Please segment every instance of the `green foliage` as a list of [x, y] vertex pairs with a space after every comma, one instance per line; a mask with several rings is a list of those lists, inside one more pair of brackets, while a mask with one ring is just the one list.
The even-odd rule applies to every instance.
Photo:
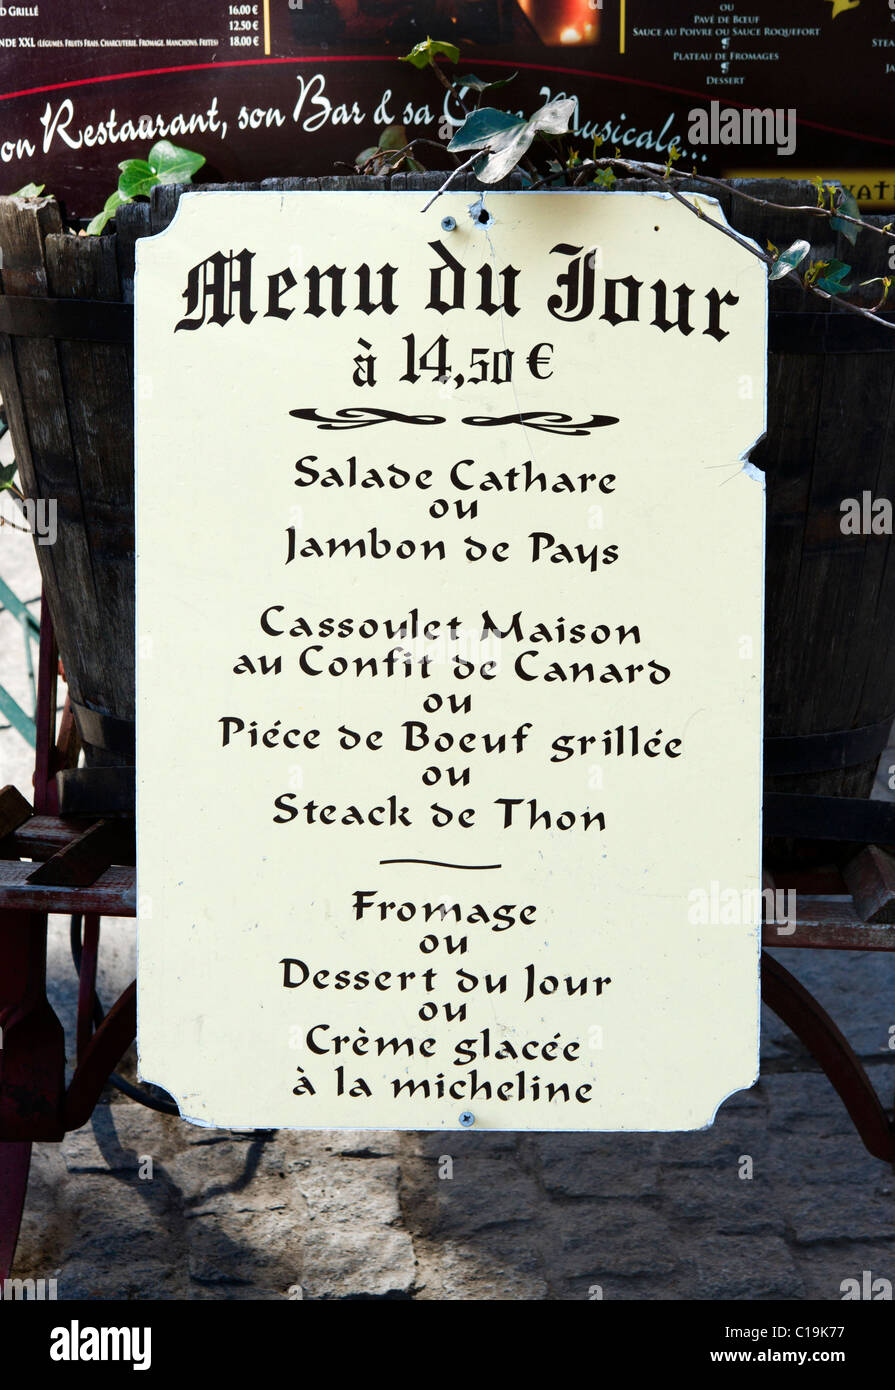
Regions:
[[[576, 101], [561, 97], [544, 105], [529, 118], [480, 103], [484, 94], [511, 82], [516, 75], [490, 82], [471, 73], [451, 78], [436, 65], [441, 55], [456, 63], [460, 54], [455, 45], [426, 39], [402, 59], [419, 68], [434, 68], [440, 84], [456, 95], [465, 90], [477, 93], [476, 108], [467, 114], [447, 147], [452, 154], [473, 151], [472, 167], [481, 183], [496, 184], [520, 164], [523, 188], [538, 188], [561, 181], [577, 187], [588, 181], [597, 188], [611, 190], [617, 181], [612, 161], [597, 154], [605, 139], [595, 133], [589, 157], [554, 137], [568, 134]], [[812, 181], [821, 215], [854, 246], [859, 230], [870, 225], [862, 220], [856, 198], [841, 185], [817, 176]], [[832, 297], [851, 294], [859, 286], [847, 283], [853, 269], [846, 262], [810, 260], [806, 270], [795, 278], [808, 289]], [[733, 231], [733, 238], [770, 264], [770, 281], [778, 281], [797, 271], [811, 251], [809, 242], [798, 239], [781, 251], [769, 240], [767, 257]], [[629, 174], [643, 173], [648, 181], [660, 188], [659, 166], [622, 158], [622, 150], [615, 145], [615, 159]], [[862, 283], [881, 285], [881, 299], [870, 310], [845, 302], [859, 312], [872, 314], [887, 301], [895, 276]], [[682, 156], [678, 145], [668, 147], [663, 181], [680, 178], [675, 166]], [[703, 220], [707, 215], [699, 201], [688, 204], [694, 214]], [[373, 148], [359, 156], [359, 164], [380, 152]], [[779, 205], [756, 198], [760, 204], [771, 208]], [[892, 231], [892, 224], [873, 230]], [[692, 176], [699, 177], [695, 163]]]
[[843, 283], [846, 277], [851, 271], [851, 267], [847, 264], [835, 259], [828, 263], [824, 263], [824, 275], [819, 275], [815, 282], [818, 288], [834, 296], [843, 293], [850, 288]]
[[[673, 144], [669, 146], [664, 175], [666, 178], [670, 177], [671, 170], [673, 165], [681, 156], [677, 145]], [[618, 148], [616, 148], [616, 154], [619, 153]]]
[[[803, 277], [803, 282], [806, 286], [810, 286], [814, 285], [819, 277], [829, 267], [829, 262], [821, 261], [811, 261], [808, 268]], [[771, 248], [771, 242], [767, 243]], [[777, 248], [772, 248], [775, 252]]]
[[159, 181], [156, 173], [148, 161], [133, 159], [119, 164], [120, 174], [117, 191], [124, 202], [140, 196], [148, 196], [152, 189]]
[[482, 108], [470, 114], [456, 132], [448, 147], [453, 152], [483, 149], [483, 158], [475, 164], [475, 173], [482, 183], [494, 184], [506, 176], [526, 153], [537, 135], [557, 135], [566, 133], [575, 107], [574, 98], [554, 100], [542, 107], [528, 120], [493, 108]]
[[17, 196], [27, 198], [37, 198], [44, 192], [45, 184], [37, 184], [32, 182], [26, 184], [16, 191], [13, 196]]
[[355, 160], [356, 167], [360, 168], [369, 165], [368, 173], [378, 175], [404, 164], [413, 172], [422, 172], [424, 167], [420, 162], [406, 155], [395, 157], [410, 144], [405, 127], [401, 125], [392, 125], [384, 128], [375, 147], [369, 147], [358, 154]]
[[453, 78], [453, 85], [460, 89], [465, 88], [476, 91], [480, 95], [489, 90], [496, 90], [504, 87], [514, 80], [518, 74], [514, 73], [505, 78], [492, 80], [482, 79], [473, 74], [467, 74]]
[[383, 129], [378, 142], [378, 149], [396, 151], [405, 147], [409, 142], [405, 127], [401, 125], [390, 125]]
[[205, 162], [204, 156], [175, 145], [167, 140], [160, 140], [153, 145], [146, 160], [132, 159], [119, 163], [120, 174], [117, 188], [107, 199], [102, 212], [92, 219], [86, 230], [88, 235], [99, 235], [116, 213], [119, 207], [137, 197], [147, 196], [155, 186], [192, 182], [192, 177]]
[[527, 124], [524, 118], [490, 107], [484, 107], [470, 114], [456, 131], [448, 147], [452, 151], [464, 151], [484, 147], [494, 139], [503, 136], [505, 132], [517, 131]]
[[88, 224], [86, 231], [88, 235], [100, 235], [108, 223], [115, 215], [122, 203], [129, 201], [129, 199], [123, 198], [117, 189], [108, 198], [101, 213], [97, 214]]
[[810, 246], [808, 242], [803, 240], [796, 240], [787, 249], [778, 255], [771, 270], [769, 278], [772, 281], [780, 280], [795, 269], [810, 252]]
[[852, 288], [844, 284], [845, 277], [850, 273], [851, 267], [847, 264], [835, 259], [831, 261], [812, 261], [803, 277], [803, 281], [806, 286], [818, 288], [833, 296], [843, 293]]
[[16, 476], [17, 466], [14, 461], [7, 466], [0, 466], [0, 492], [10, 490], [18, 494], [19, 491], [14, 480]]
[[887, 300], [892, 287], [893, 281], [892, 277], [886, 276], [884, 277], [876, 277], [860, 283], [862, 288], [863, 287], [875, 284], [880, 284], [882, 288], [882, 293], [878, 301], [873, 307], [874, 311], [878, 310], [884, 306]]
[[853, 246], [856, 241], [859, 229], [853, 222], [843, 221], [843, 217], [860, 219], [860, 210], [857, 202], [851, 193], [844, 189], [839, 189], [840, 195], [836, 207], [837, 214], [830, 219], [830, 224], [833, 229], [841, 232]]
[[821, 176], [817, 176], [810, 181], [815, 188], [817, 197], [817, 206], [825, 210], [828, 202], [830, 212], [834, 210], [836, 195], [838, 191], [838, 186], [825, 180]]
[[435, 61], [438, 56], [443, 56], [456, 65], [459, 59], [459, 50], [456, 45], [446, 42], [436, 41], [428, 38], [416, 45], [408, 54], [401, 57], [400, 61], [409, 62], [418, 69], [435, 65]]

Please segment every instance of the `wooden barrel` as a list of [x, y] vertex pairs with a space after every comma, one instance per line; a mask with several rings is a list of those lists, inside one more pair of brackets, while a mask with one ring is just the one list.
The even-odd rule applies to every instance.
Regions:
[[[124, 205], [117, 214], [114, 233], [96, 238], [66, 227], [54, 198], [0, 197], [0, 394], [6, 408], [23, 491], [28, 498], [56, 506], [56, 543], [36, 546], [44, 588], [90, 776], [63, 774], [59, 810], [100, 814], [133, 810], [135, 687], [134, 461], [133, 406], [133, 297], [135, 240], [163, 230], [174, 215], [182, 186], [155, 189], [151, 201]], [[407, 187], [405, 175], [391, 181], [354, 177], [269, 180], [262, 186], [273, 189], [369, 188]], [[414, 186], [436, 189], [444, 179], [443, 173], [419, 177]], [[204, 189], [259, 189], [255, 184], [202, 185]], [[481, 187], [467, 177], [458, 187]], [[518, 187], [513, 178], [500, 187]]]
[[29, 199], [0, 198], [0, 242], [3, 298], [0, 302], [0, 389], [8, 417], [23, 492], [30, 498], [44, 500], [56, 509], [56, 542], [35, 547], [88, 766], [134, 764], [134, 616], [133, 379], [132, 312], [125, 303], [133, 294], [133, 241], [125, 236], [87, 239], [63, 230], [59, 209], [53, 198]]
[[[858, 843], [895, 840], [891, 809], [879, 802], [866, 803], [895, 718], [895, 543], [891, 534], [849, 530], [848, 513], [858, 507], [867, 519], [874, 499], [895, 500], [895, 331], [819, 300], [784, 280], [770, 287], [767, 435], [751, 456], [766, 475], [767, 515], [765, 654], [765, 795], [766, 857], [769, 867], [850, 857]], [[788, 214], [732, 200], [729, 221], [765, 249], [769, 240], [781, 247], [800, 237], [812, 243], [812, 260], [839, 260], [853, 267], [849, 282], [887, 275], [890, 239], [862, 230], [855, 245], [812, 215]], [[772, 202], [813, 206], [817, 198], [812, 184], [750, 181], [733, 185]], [[865, 303], [876, 303], [883, 289], [879, 283], [864, 288]], [[881, 227], [885, 218], [867, 219]]]
[[[835, 818], [823, 795], [853, 809], [867, 797], [895, 710], [895, 556], [891, 536], [842, 532], [842, 500], [895, 496], [895, 332], [812, 298], [785, 280], [771, 287], [767, 435], [752, 457], [767, 475], [768, 518], [765, 687], [766, 782], [772, 834], [811, 839], [811, 824], [826, 836]], [[133, 362], [131, 323], [135, 239], [164, 229], [173, 215], [181, 189], [156, 189], [151, 202], [122, 207], [114, 235], [90, 239], [64, 230], [54, 200], [0, 199], [2, 287], [0, 302], [0, 384], [26, 495], [57, 501], [58, 535], [55, 545], [36, 549], [89, 767], [132, 766], [134, 717]], [[776, 211], [694, 182], [685, 186], [717, 196], [730, 223], [763, 247], [805, 237], [815, 259], [847, 261], [861, 280], [887, 273], [888, 240], [863, 231], [855, 248], [811, 214]], [[282, 179], [240, 188], [437, 188], [443, 174], [382, 178]], [[731, 186], [789, 207], [816, 203], [811, 184], [743, 181]], [[470, 175], [455, 186], [481, 190]], [[645, 182], [626, 181], [620, 187], [650, 188]]]

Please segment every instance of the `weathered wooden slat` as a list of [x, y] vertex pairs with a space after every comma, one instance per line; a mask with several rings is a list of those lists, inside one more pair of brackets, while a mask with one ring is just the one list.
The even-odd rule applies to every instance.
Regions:
[[[57, 510], [57, 543], [36, 548], [49, 607], [64, 659], [71, 655], [69, 677], [73, 695], [81, 699], [80, 666], [71, 645], [75, 640], [87, 652], [101, 642], [101, 624], [95, 578], [85, 527], [84, 503], [73, 466], [74, 451], [65, 392], [56, 343], [53, 339], [7, 338], [0, 352], [0, 388], [8, 409], [15, 454], [26, 496], [52, 501]], [[44, 240], [61, 232], [61, 220], [54, 202], [0, 199], [0, 244], [3, 254], [3, 292], [10, 294], [26, 292], [44, 297], [51, 293]], [[75, 635], [68, 641], [69, 627]]]
[[62, 230], [61, 212], [54, 198], [48, 197], [33, 199], [10, 197], [0, 199], [0, 238], [3, 248], [2, 276], [3, 292], [9, 295], [27, 295], [46, 296], [48, 292], [43, 247], [46, 236]]
[[103, 916], [117, 916], [124, 917], [136, 915], [136, 870], [131, 867], [110, 867], [89, 887], [41, 885], [28, 882], [28, 876], [33, 870], [33, 864], [0, 860], [0, 900], [4, 909], [65, 914], [93, 912]]
[[103, 820], [89, 827], [30, 873], [28, 880], [30, 884], [90, 887], [110, 864], [127, 865], [135, 863], [134, 824], [130, 822]]
[[133, 304], [134, 299], [135, 245], [137, 240], [150, 234], [150, 204], [146, 201], [135, 201], [121, 207], [116, 215], [116, 250], [122, 301]]
[[53, 816], [34, 815], [9, 836], [2, 846], [9, 854], [1, 857], [17, 858], [23, 857], [35, 860], [43, 860], [58, 852], [76, 836], [86, 830], [93, 821], [86, 818], [67, 818], [63, 821]]
[[150, 228], [153, 235], [158, 233], [165, 229], [173, 218], [181, 194], [189, 185], [168, 185], [153, 188], [150, 199]]
[[[895, 644], [891, 639], [895, 606], [895, 548], [889, 536], [843, 536], [841, 504], [844, 497], [892, 496], [895, 485], [895, 352], [845, 352], [827, 356], [792, 352], [770, 354], [768, 384], [768, 432], [751, 457], [766, 474], [768, 515], [766, 596], [765, 733], [771, 737], [835, 732], [880, 723], [895, 714]], [[731, 222], [762, 245], [769, 239], [781, 244], [774, 226], [784, 227], [788, 241], [800, 235], [811, 241], [815, 259], [837, 254], [836, 242], [822, 221], [805, 213], [793, 219], [753, 205], [736, 206]], [[872, 788], [876, 758], [857, 766], [766, 778], [766, 792], [866, 797]], [[814, 204], [811, 186], [746, 180], [743, 188], [778, 202]], [[875, 273], [879, 240], [865, 233], [845, 258], [864, 278]], [[824, 305], [799, 291], [771, 286], [771, 309], [823, 311]], [[778, 840], [768, 846], [772, 859], [792, 853], [791, 847]], [[843, 846], [842, 858], [854, 852]], [[832, 315], [847, 316], [834, 306]]]
[[868, 846], [844, 867], [844, 877], [861, 917], [868, 923], [895, 925], [895, 858], [877, 846]]
[[22, 794], [13, 785], [6, 785], [0, 792], [0, 840], [16, 831], [28, 821], [33, 815], [32, 807]]
[[[771, 359], [769, 436], [753, 457], [766, 470], [769, 495], [769, 549], [767, 553], [766, 672], [766, 733], [771, 735], [822, 733], [874, 723], [894, 712], [895, 658], [887, 633], [895, 607], [895, 589], [884, 579], [891, 567], [890, 545], [885, 537], [843, 537], [841, 530], [841, 499], [877, 487], [891, 466], [882, 457], [887, 441], [882, 424], [891, 408], [893, 364], [887, 354], [842, 354], [833, 361], [811, 356], [780, 356]], [[772, 778], [768, 790], [867, 796], [877, 760], [854, 769]]]
[[[71, 665], [77, 669], [79, 693], [72, 684], [73, 701], [124, 718], [134, 718], [134, 582], [133, 475], [133, 346], [120, 344], [59, 341], [58, 354], [73, 453], [67, 462], [80, 497], [86, 499], [82, 523], [89, 558], [95, 607], [84, 627], [84, 596], [76, 590], [59, 596], [65, 619], [55, 632], [67, 673]], [[116, 237], [80, 238], [65, 235], [46, 238], [47, 279], [52, 293], [62, 298], [120, 299]], [[87, 766], [126, 763], [127, 758], [84, 743]]]
[[852, 899], [834, 900], [798, 894], [795, 921], [780, 924], [764, 923], [762, 933], [763, 945], [776, 948], [802, 948], [895, 951], [895, 925], [868, 924], [860, 915]]
[[125, 766], [107, 767], [77, 767], [56, 772], [56, 784], [60, 814], [66, 817], [94, 813], [98, 816], [135, 816], [135, 773], [132, 763]]
[[[45, 297], [48, 292], [44, 257], [44, 239], [48, 232], [59, 232], [62, 224], [58, 207], [53, 199], [26, 200], [15, 198], [0, 199], [0, 247], [2, 251], [2, 268], [0, 280], [4, 294]], [[26, 408], [18, 372], [19, 353], [8, 334], [0, 336], [0, 391], [8, 417], [23, 489], [28, 496], [42, 496], [38, 491]], [[26, 351], [22, 356], [27, 367], [34, 356]]]

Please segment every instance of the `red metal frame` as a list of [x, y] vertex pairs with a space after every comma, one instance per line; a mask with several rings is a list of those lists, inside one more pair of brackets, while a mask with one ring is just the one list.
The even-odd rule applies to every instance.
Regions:
[[889, 1163], [895, 1163], [895, 1126], [886, 1112], [859, 1059], [838, 1027], [814, 997], [777, 960], [762, 952], [762, 996], [764, 1001], [805, 1045], [819, 1064], [840, 1097], [865, 1146], [873, 1156]]
[[[58, 808], [55, 775], [65, 763], [65, 752], [71, 745], [71, 715], [66, 708], [56, 745], [56, 697], [58, 658], [49, 612], [43, 602], [38, 666], [37, 735], [34, 780], [34, 817], [5, 839], [0, 851], [5, 863], [5, 886], [0, 887], [0, 1134], [0, 1280], [9, 1277], [25, 1199], [32, 1140], [60, 1140], [66, 1132], [86, 1124], [113, 1069], [136, 1036], [135, 984], [129, 987], [94, 1031], [96, 974], [101, 910], [123, 916], [135, 916], [134, 869], [109, 868], [87, 887], [30, 882], [39, 861], [49, 859], [86, 829], [81, 823], [63, 823], [55, 819]], [[46, 997], [47, 916], [51, 912], [86, 912], [79, 986], [76, 1069], [69, 1087], [65, 1088], [65, 1041], [62, 1027]], [[12, 864], [22, 854], [29, 863]]]

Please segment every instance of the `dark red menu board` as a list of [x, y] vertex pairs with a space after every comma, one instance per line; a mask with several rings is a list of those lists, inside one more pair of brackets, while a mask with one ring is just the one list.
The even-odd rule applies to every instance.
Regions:
[[[684, 165], [713, 173], [821, 174], [848, 183], [865, 207], [895, 207], [895, 0], [775, 0], [697, 5], [695, 0], [267, 0], [233, 4], [210, 0], [161, 0], [142, 9], [119, 0], [42, 0], [36, 5], [0, 7], [0, 190], [10, 192], [27, 182], [43, 183], [82, 217], [95, 213], [115, 184], [120, 160], [144, 154], [162, 136], [207, 156], [202, 178], [253, 181], [270, 176], [343, 172], [388, 124], [404, 124], [409, 136], [442, 137], [462, 119], [456, 103], [431, 75], [396, 60], [425, 36], [453, 41], [462, 50], [458, 72], [493, 78], [519, 73], [511, 85], [492, 94], [492, 104], [527, 114], [559, 94], [578, 98], [575, 145], [587, 154], [595, 134], [637, 157], [664, 161], [672, 141], [684, 151]], [[748, 108], [767, 109], [763, 120], [743, 119]]]

